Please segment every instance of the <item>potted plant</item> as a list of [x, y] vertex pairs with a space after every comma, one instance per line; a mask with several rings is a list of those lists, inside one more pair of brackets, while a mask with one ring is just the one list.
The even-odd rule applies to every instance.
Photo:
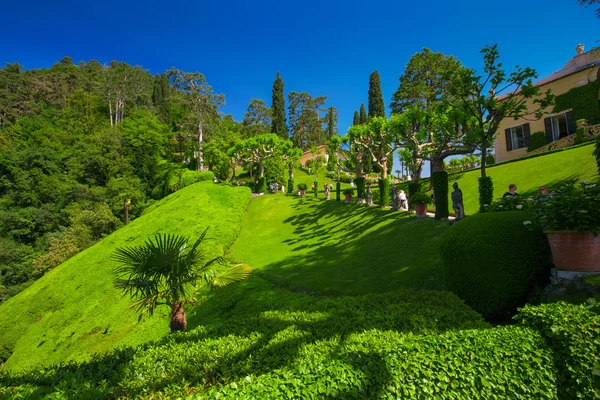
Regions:
[[298, 193], [300, 196], [304, 196], [306, 194], [307, 186], [305, 183], [301, 183], [297, 185], [298, 191]]
[[348, 203], [352, 201], [354, 190], [353, 188], [348, 188], [344, 190], [343, 193], [345, 196], [345, 202]]
[[[532, 217], [542, 228], [547, 235], [553, 256], [556, 269], [580, 272], [600, 272], [600, 214], [600, 184], [592, 183], [585, 181], [571, 181], [550, 194], [539, 198]], [[531, 220], [524, 223], [531, 224]]]
[[410, 202], [414, 205], [417, 217], [427, 217], [427, 205], [431, 203], [431, 197], [420, 191], [415, 193], [409, 198], [409, 202]]

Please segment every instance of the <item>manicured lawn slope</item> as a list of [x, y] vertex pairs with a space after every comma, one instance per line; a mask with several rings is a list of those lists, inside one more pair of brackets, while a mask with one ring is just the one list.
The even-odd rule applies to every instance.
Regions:
[[437, 237], [448, 227], [447, 223], [437, 223], [431, 219], [417, 219], [404, 213], [340, 202], [315, 199], [308, 195], [303, 198], [278, 194], [261, 196], [252, 201], [240, 235], [228, 254], [230, 258], [247, 263], [267, 279], [290, 288], [321, 294], [358, 294], [389, 291], [399, 288], [417, 288], [438, 289], [442, 287]]
[[102, 353], [122, 345], [136, 345], [156, 339], [168, 333], [168, 322], [165, 318], [167, 308], [138, 324], [136, 314], [126, 308], [131, 302], [113, 287], [115, 265], [110, 259], [116, 247], [139, 245], [156, 233], [176, 233], [196, 238], [206, 227], [210, 227], [206, 251], [213, 255], [222, 254], [235, 239], [251, 197], [249, 189], [217, 185], [209, 182], [196, 184], [179, 191], [158, 203], [155, 208], [90, 248], [73, 257], [46, 275], [29, 288], [0, 306], [0, 345], [5, 353], [15, 349], [4, 368], [19, 369], [29, 368], [39, 363], [47, 365], [68, 360], [84, 360], [94, 353]]
[[[519, 194], [527, 196], [534, 195], [540, 187], [545, 185], [551, 190], [566, 180], [575, 179], [586, 179], [592, 181], [598, 180], [596, 161], [592, 154], [593, 148], [592, 144], [583, 146], [529, 159], [491, 166], [487, 170], [487, 174], [492, 178], [494, 185], [494, 198], [499, 199], [508, 189], [508, 185], [512, 183], [517, 185]], [[479, 170], [449, 174], [449, 192], [451, 196], [453, 182], [457, 181], [463, 193], [465, 210], [466, 214], [474, 214], [479, 210], [478, 195], [478, 179], [481, 175]], [[450, 198], [450, 211], [452, 212], [452, 203]]]

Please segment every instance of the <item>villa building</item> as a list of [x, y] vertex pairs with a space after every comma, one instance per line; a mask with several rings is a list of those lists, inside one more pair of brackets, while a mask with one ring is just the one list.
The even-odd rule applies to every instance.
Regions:
[[[327, 145], [321, 145], [316, 148], [316, 152], [314, 153], [310, 151], [305, 151], [301, 156], [298, 161], [303, 168], [308, 168], [308, 162], [320, 156], [324, 162], [324, 163], [328, 163], [329, 156], [327, 153]], [[347, 153], [343, 150], [338, 150], [337, 158], [344, 161], [347, 157]]]
[[[578, 54], [572, 59], [559, 71], [534, 83], [540, 88], [541, 92], [546, 92], [549, 88], [556, 97], [555, 107], [541, 119], [532, 121], [530, 116], [526, 119], [505, 118], [499, 126], [498, 135], [494, 143], [495, 161], [499, 162], [525, 156], [534, 152], [549, 150], [574, 144], [575, 135], [577, 128], [577, 121], [585, 119], [588, 125], [600, 124], [600, 105], [599, 98], [600, 80], [598, 80], [600, 63], [600, 47], [584, 53], [583, 45], [578, 45], [576, 49]], [[543, 148], [531, 149], [531, 137], [534, 133], [538, 133], [536, 142], [539, 146], [539, 139], [543, 136], [546, 140], [542, 144]], [[593, 136], [597, 134], [597, 129], [585, 128], [586, 135]], [[584, 121], [578, 122], [581, 126]], [[530, 101], [529, 106], [534, 106]]]

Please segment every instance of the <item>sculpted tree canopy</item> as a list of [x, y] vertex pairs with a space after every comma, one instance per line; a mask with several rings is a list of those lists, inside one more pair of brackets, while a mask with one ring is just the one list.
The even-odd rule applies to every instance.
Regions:
[[350, 127], [346, 139], [350, 146], [356, 146], [369, 156], [372, 161], [379, 168], [382, 179], [386, 179], [388, 172], [388, 160], [400, 146], [399, 139], [400, 130], [398, 125], [392, 125], [383, 117], [371, 117], [366, 124]]
[[229, 155], [238, 155], [244, 162], [257, 163], [259, 168], [259, 177], [264, 177], [264, 161], [269, 157], [273, 156], [286, 142], [281, 139], [275, 134], [265, 134], [238, 141], [229, 151]]
[[279, 150], [284, 161], [288, 169], [288, 179], [293, 180], [294, 178], [293, 172], [295, 165], [300, 157], [303, 153], [301, 149], [294, 147], [293, 143], [289, 139], [282, 142]]
[[[392, 102], [390, 106], [393, 114], [409, 113], [409, 128], [403, 132], [403, 145], [413, 152], [417, 159], [431, 161], [431, 173], [443, 170], [444, 159], [452, 155], [472, 153], [475, 149], [474, 144], [470, 142], [465, 126], [466, 116], [458, 109], [448, 106], [450, 94], [450, 86], [460, 70], [464, 68], [459, 61], [452, 57], [426, 48], [411, 57], [404, 72], [399, 78], [400, 84], [398, 90], [394, 93]], [[413, 174], [413, 179], [418, 179], [418, 174]]]

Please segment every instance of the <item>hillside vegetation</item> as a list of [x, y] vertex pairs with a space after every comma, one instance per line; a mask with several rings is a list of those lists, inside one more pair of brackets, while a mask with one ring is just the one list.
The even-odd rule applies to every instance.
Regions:
[[236, 238], [251, 196], [249, 189], [215, 184], [209, 182], [195, 184], [177, 192], [158, 202], [142, 216], [110, 235], [100, 242], [66, 261], [30, 287], [0, 306], [0, 346], [4, 359], [12, 353], [4, 367], [13, 370], [30, 368], [39, 364], [48, 365], [69, 360], [86, 360], [94, 353], [104, 353], [118, 346], [127, 345], [133, 346], [159, 338], [169, 332], [167, 320], [164, 315], [168, 309], [138, 324], [136, 312], [126, 309], [131, 302], [113, 287], [114, 276], [111, 256], [117, 247], [139, 245], [157, 233], [175, 233], [196, 238], [206, 227], [210, 227], [206, 251], [211, 255], [222, 255]]

